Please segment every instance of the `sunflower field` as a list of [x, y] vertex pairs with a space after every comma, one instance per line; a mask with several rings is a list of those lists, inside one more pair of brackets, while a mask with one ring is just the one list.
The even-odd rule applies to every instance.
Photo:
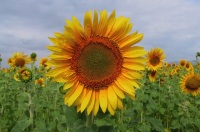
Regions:
[[[0, 67], [0, 132], [200, 132], [200, 63], [198, 60], [200, 56], [199, 51], [196, 55], [196, 61], [193, 63], [184, 59], [180, 60], [176, 63], [165, 62], [166, 55], [161, 48], [153, 48], [149, 51], [144, 50], [144, 47], [134, 46], [142, 40], [143, 35], [136, 32], [130, 33], [132, 26], [128, 17], [116, 17], [116, 12], [114, 11], [108, 16], [105, 10], [100, 13], [100, 18], [95, 10], [93, 17], [91, 11], [85, 13], [83, 27], [75, 17], [72, 17], [72, 21], [67, 20], [63, 33], [55, 33], [55, 37], [49, 37], [53, 45], [47, 47], [53, 54], [38, 60], [36, 52], [26, 56], [23, 52], [14, 52], [7, 61], [9, 67]], [[5, 61], [0, 57], [0, 62]], [[35, 64], [39, 60], [39, 65]]]

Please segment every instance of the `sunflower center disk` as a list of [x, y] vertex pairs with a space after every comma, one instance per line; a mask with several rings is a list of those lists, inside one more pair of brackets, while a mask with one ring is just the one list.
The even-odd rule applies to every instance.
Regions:
[[25, 60], [23, 58], [19, 58], [17, 59], [16, 60], [16, 66], [23, 67], [25, 63]]
[[159, 57], [155, 57], [150, 60], [151, 65], [156, 66], [158, 63], [159, 65], [160, 60]]
[[200, 80], [194, 77], [192, 78], [190, 78], [186, 83], [186, 87], [191, 90], [195, 90], [199, 88], [200, 88]]
[[74, 66], [76, 72], [78, 76], [78, 80], [85, 85], [86, 88], [88, 88], [96, 90], [100, 90], [101, 88], [105, 88], [109, 86], [118, 76], [121, 72], [122, 62], [122, 58], [117, 46], [112, 42], [108, 41], [106, 38], [102, 38], [102, 40], [100, 41], [91, 41], [82, 48], [79, 52], [77, 56], [77, 60], [75, 57], [76, 62]]

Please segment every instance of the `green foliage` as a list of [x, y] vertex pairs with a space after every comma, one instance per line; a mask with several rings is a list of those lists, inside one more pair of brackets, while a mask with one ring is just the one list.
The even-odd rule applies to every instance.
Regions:
[[[145, 77], [140, 80], [141, 88], [136, 90], [136, 96], [134, 101], [127, 97], [123, 100], [124, 108], [123, 110], [116, 110], [114, 117], [108, 112], [104, 113], [100, 110], [94, 118], [94, 122], [89, 126], [85, 125], [87, 119], [85, 113], [77, 113], [75, 108], [64, 105], [63, 97], [64, 91], [62, 90], [63, 84], [54, 82], [51, 82], [51, 78], [46, 78], [45, 76], [46, 69], [36, 68], [33, 63], [31, 68], [32, 76], [32, 80], [27, 83], [15, 81], [13, 77], [16, 72], [16, 70], [9, 69], [8, 73], [0, 69], [0, 131], [7, 132], [20, 132], [24, 131], [27, 132], [31, 131], [36, 132], [78, 132], [165, 132], [185, 131], [196, 132], [200, 131], [200, 96], [195, 97], [181, 92], [179, 86], [180, 78], [188, 72], [182, 69], [181, 69], [179, 73], [172, 76], [164, 75], [162, 71], [169, 71], [173, 69], [168, 68], [158, 71], [158, 76], [155, 82], [150, 82], [148, 76], [148, 71], [143, 72], [144, 76]], [[45, 87], [40, 86], [39, 84], [35, 84], [35, 80], [41, 77], [43, 77], [45, 81]], [[199, 67], [195, 66], [194, 72], [199, 73]]]

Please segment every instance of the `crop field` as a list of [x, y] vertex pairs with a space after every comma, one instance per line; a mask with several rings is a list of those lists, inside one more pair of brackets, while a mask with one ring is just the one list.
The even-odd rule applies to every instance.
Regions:
[[0, 132], [51, 132], [71, 132], [105, 131], [130, 132], [137, 131], [146, 132], [150, 131], [167, 132], [196, 132], [200, 131], [200, 95], [199, 97], [200, 91], [199, 77], [200, 71], [200, 63], [193, 64], [184, 60], [180, 60], [178, 64], [163, 62], [161, 67], [155, 71], [150, 71], [147, 66], [144, 70], [138, 72], [143, 76], [138, 81], [140, 88], [135, 89], [135, 95], [133, 99], [126, 96], [122, 101], [123, 108], [115, 110], [114, 114], [108, 111], [104, 112], [99, 108], [98, 113], [92, 117], [93, 121], [91, 125], [87, 125], [88, 119], [87, 111], [79, 112], [73, 106], [69, 107], [64, 102], [63, 97], [68, 90], [62, 90], [66, 83], [59, 82], [55, 82], [52, 77], [45, 76], [47, 75], [45, 74], [53, 69], [47, 65], [48, 58], [41, 58], [39, 67], [35, 65], [36, 59], [32, 59], [29, 65], [22, 68], [17, 66], [14, 68], [12, 64], [9, 68], [1, 68], [0, 73]]

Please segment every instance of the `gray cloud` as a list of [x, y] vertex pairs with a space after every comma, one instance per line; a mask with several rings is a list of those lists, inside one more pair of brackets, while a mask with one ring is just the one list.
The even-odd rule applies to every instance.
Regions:
[[86, 1], [46, 0], [28, 0], [30, 1], [22, 0], [17, 1], [11, 0], [2, 0], [0, 7], [0, 53], [3, 59], [3, 66], [7, 66], [7, 60], [14, 52], [19, 51], [29, 54], [33, 52], [37, 53], [39, 58], [44, 57], [49, 55], [49, 51], [44, 47], [51, 44], [47, 37], [53, 36], [53, 33], [62, 31], [65, 24], [66, 19], [71, 19], [72, 16], [76, 16], [82, 23], [85, 11], [96, 9], [98, 11], [105, 9], [109, 12], [116, 8], [117, 16], [122, 15], [130, 18], [132, 23], [134, 24], [133, 31], [137, 30], [141, 33], [144, 33], [144, 39], [138, 44], [144, 46], [148, 50], [155, 47], [159, 47], [163, 49], [167, 56], [166, 61], [176, 61], [184, 58], [188, 60], [193, 60], [197, 51], [200, 51], [200, 28], [199, 24], [200, 18], [200, 3], [196, 0], [176, 0], [172, 2], [168, 0], [142, 0], [138, 1], [134, 0], [127, 0], [123, 2], [119, 0], [103, 1], [96, 1], [90, 0]]

